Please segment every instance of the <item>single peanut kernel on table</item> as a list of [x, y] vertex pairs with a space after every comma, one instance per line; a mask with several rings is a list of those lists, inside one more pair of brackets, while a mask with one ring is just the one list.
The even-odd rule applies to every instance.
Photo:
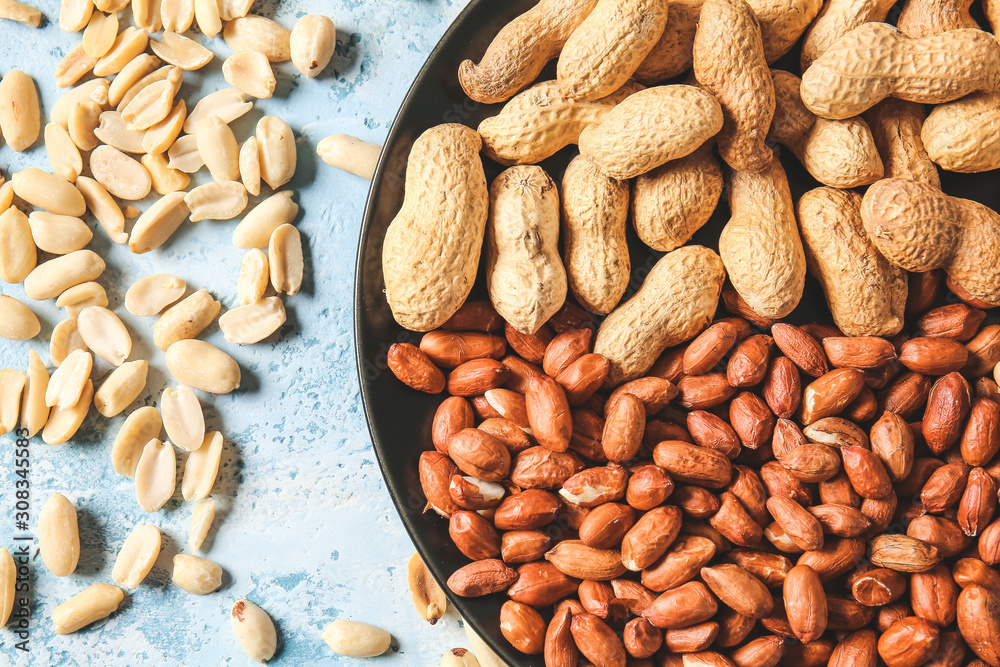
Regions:
[[191, 452], [201, 447], [205, 440], [205, 422], [204, 415], [200, 402], [192, 390], [187, 387], [181, 386], [175, 389], [165, 388], [161, 396], [160, 408], [163, 425], [168, 437], [173, 444], [186, 451]]
[[112, 571], [112, 579], [119, 585], [129, 589], [134, 589], [142, 582], [151, 570], [159, 554], [161, 546], [161, 532], [155, 525], [141, 524], [134, 528], [121, 546]]
[[252, 660], [263, 663], [271, 659], [276, 651], [277, 639], [274, 623], [265, 611], [249, 600], [242, 599], [234, 603], [231, 612], [231, 627], [238, 642], [245, 652]]
[[344, 619], [338, 619], [327, 625], [321, 635], [324, 640], [335, 653], [347, 657], [373, 657], [384, 654], [391, 645], [391, 635], [384, 630], [368, 624]]

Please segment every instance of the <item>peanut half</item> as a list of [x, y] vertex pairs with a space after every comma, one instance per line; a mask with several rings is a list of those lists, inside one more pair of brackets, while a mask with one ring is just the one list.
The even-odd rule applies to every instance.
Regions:
[[200, 550], [212, 526], [216, 512], [216, 504], [214, 498], [205, 498], [196, 504], [192, 512], [191, 522], [189, 531], [188, 542], [188, 547], [191, 552], [195, 552]]
[[1, 369], [0, 374], [0, 435], [11, 432], [17, 427], [19, 414], [21, 409], [21, 400], [27, 376], [22, 372], [10, 369]]
[[418, 614], [432, 625], [442, 618], [447, 608], [447, 599], [443, 591], [431, 574], [418, 553], [414, 553], [409, 560], [407, 566], [407, 580], [412, 600]]
[[0, 295], [0, 337], [10, 340], [28, 340], [37, 336], [40, 331], [41, 326], [39, 321], [32, 311], [25, 305], [16, 299], [6, 295]]
[[203, 411], [200, 403], [192, 390], [186, 387], [182, 386], [176, 389], [166, 388], [161, 395], [160, 406], [163, 425], [168, 437], [173, 444], [186, 451], [193, 452], [202, 446], [205, 441], [205, 423]]
[[219, 326], [228, 342], [239, 344], [252, 344], [262, 341], [277, 331], [287, 321], [284, 306], [279, 297], [269, 297], [250, 304], [228, 311], [219, 318]]
[[92, 585], [72, 598], [56, 607], [52, 613], [52, 618], [56, 634], [71, 634], [114, 613], [120, 604], [124, 596], [122, 589], [114, 585], [97, 583]]
[[50, 408], [45, 402], [45, 396], [49, 379], [49, 373], [38, 354], [33, 350], [28, 351], [28, 367], [21, 406], [21, 428], [27, 429], [29, 438], [38, 433], [44, 426], [49, 417]]
[[91, 306], [100, 307], [106, 307], [108, 303], [107, 293], [99, 283], [91, 281], [71, 287], [58, 296], [56, 306], [64, 309], [69, 317], [77, 318], [82, 310]]
[[77, 403], [69, 407], [55, 406], [52, 410], [48, 419], [42, 431], [43, 442], [50, 445], [63, 444], [73, 437], [82, 424], [88, 413], [94, 394], [94, 388], [91, 380], [87, 379], [82, 389]]
[[64, 577], [73, 573], [77, 566], [80, 554], [80, 541], [77, 522], [77, 510], [64, 495], [54, 493], [46, 502], [39, 515], [38, 524], [39, 551], [46, 566], [55, 576]]
[[221, 394], [228, 393], [239, 387], [241, 374], [239, 366], [232, 357], [208, 343], [200, 340], [179, 340], [171, 345], [166, 351], [166, 362], [168, 369], [177, 380], [191, 387], [211, 393]]
[[117, 473], [131, 478], [135, 476], [138, 463], [145, 445], [152, 440], [159, 437], [162, 427], [162, 421], [158, 411], [154, 407], [146, 406], [136, 410], [129, 415], [119, 430], [112, 445], [111, 454], [112, 465]]
[[137, 588], [151, 570], [160, 552], [161, 544], [161, 532], [155, 525], [142, 524], [135, 527], [121, 546], [112, 571], [112, 578], [116, 583], [125, 588], [132, 589]]
[[121, 366], [132, 352], [132, 339], [120, 318], [107, 308], [100, 306], [89, 306], [81, 310], [77, 317], [77, 324], [80, 335], [87, 346], [96, 355], [102, 359], [116, 366]]
[[172, 445], [153, 438], [144, 445], [135, 468], [134, 476], [136, 496], [140, 507], [147, 513], [157, 512], [174, 494], [176, 479], [176, 456]]
[[198, 501], [208, 496], [216, 481], [220, 464], [224, 439], [218, 431], [206, 434], [202, 445], [189, 454], [186, 461], [182, 483], [182, 495], [185, 501]]
[[87, 351], [86, 346], [79, 334], [77, 327], [77, 321], [74, 316], [59, 322], [53, 329], [50, 341], [49, 352], [53, 365], [59, 367], [69, 355], [78, 350]]
[[30, 148], [37, 140], [41, 127], [38, 93], [33, 80], [21, 70], [12, 69], [0, 81], [0, 131], [10, 148], [17, 152], [22, 152]]
[[138, 317], [147, 317], [158, 314], [165, 308], [178, 300], [186, 292], [186, 283], [178, 277], [171, 274], [155, 274], [136, 281], [126, 292], [124, 305], [128, 312]]
[[110, 418], [120, 414], [125, 408], [139, 397], [145, 389], [149, 363], [145, 360], [137, 360], [130, 362], [123, 363], [110, 374], [96, 391], [94, 397], [94, 403], [98, 412], [104, 416]]

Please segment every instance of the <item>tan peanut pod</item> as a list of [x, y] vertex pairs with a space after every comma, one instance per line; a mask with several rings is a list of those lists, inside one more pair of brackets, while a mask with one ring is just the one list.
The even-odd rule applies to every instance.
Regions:
[[209, 496], [217, 478], [220, 464], [223, 445], [223, 438], [220, 432], [215, 431], [206, 434], [200, 447], [190, 452], [186, 460], [182, 484], [182, 494], [185, 501], [197, 501]]
[[59, 25], [64, 32], [70, 33], [77, 32], [84, 29], [88, 24], [94, 8], [92, 0], [61, 0], [59, 15]]
[[144, 445], [135, 470], [135, 488], [138, 504], [143, 511], [150, 513], [158, 511], [173, 495], [176, 483], [176, 458], [173, 446], [154, 438]]
[[140, 161], [150, 175], [153, 189], [160, 195], [165, 195], [183, 190], [190, 184], [190, 177], [182, 171], [169, 168], [166, 156], [162, 154], [148, 154], [143, 156]]
[[775, 103], [774, 87], [764, 54], [760, 27], [752, 9], [744, 0], [706, 0], [701, 13], [693, 48], [693, 69], [695, 78], [704, 89], [713, 94], [721, 105], [725, 123], [717, 136], [719, 152], [723, 160], [734, 170], [756, 172], [764, 168], [772, 158], [772, 152], [764, 143], [774, 113]]
[[185, 201], [190, 211], [190, 220], [194, 222], [205, 220], [229, 220], [240, 214], [245, 208], [248, 201], [246, 188], [238, 181], [224, 181], [204, 184], [193, 189], [185, 195]]
[[632, 222], [638, 236], [645, 244], [656, 250], [664, 252], [676, 249], [689, 241], [695, 232], [708, 222], [718, 203], [723, 187], [722, 171], [708, 146], [704, 146], [689, 155], [662, 165], [636, 178], [631, 200]]
[[[746, 0], [757, 18], [761, 31], [765, 58], [768, 64], [773, 63], [789, 52], [816, 17], [823, 5], [823, 1], [811, 0]], [[671, 12], [670, 21], [674, 21], [674, 16]]]
[[353, 136], [342, 134], [336, 134], [325, 137], [317, 146], [317, 154], [329, 165], [368, 180], [372, 180], [382, 151], [382, 146], [365, 142]]
[[253, 106], [245, 93], [235, 88], [226, 88], [207, 95], [200, 100], [190, 112], [184, 124], [184, 132], [188, 134], [196, 133], [202, 120], [211, 116], [217, 116], [228, 124], [247, 113]]
[[236, 344], [254, 344], [263, 340], [278, 330], [286, 322], [286, 315], [283, 303], [279, 297], [271, 297], [257, 301], [252, 304], [229, 310], [219, 318], [219, 326], [227, 341]]
[[[888, 96], [919, 103], [938, 104], [948, 102], [978, 91], [993, 91], [1000, 87], [1000, 69], [986, 64], [1000, 61], [1000, 43], [989, 34], [978, 30], [964, 29], [918, 39], [908, 38], [890, 25], [872, 22], [853, 30], [835, 43], [803, 73], [801, 95], [806, 106], [820, 117], [840, 119], [858, 115]], [[859, 61], [859, 50], [867, 55]]]
[[24, 282], [25, 291], [29, 298], [36, 300], [46, 300], [56, 297], [75, 285], [94, 280], [104, 272], [105, 264], [101, 258], [90, 250], [84, 249], [51, 259], [37, 266], [27, 277]]
[[160, 5], [160, 12], [162, 24], [164, 30], [177, 33], [182, 33], [187, 31], [193, 23], [195, 15], [194, 0], [161, 0]]
[[145, 359], [124, 363], [111, 373], [95, 393], [94, 400], [95, 407], [99, 413], [106, 417], [111, 418], [121, 413], [125, 408], [139, 397], [145, 388], [148, 371], [148, 363]]
[[256, 137], [251, 136], [241, 145], [238, 160], [240, 178], [246, 190], [251, 195], [256, 196], [260, 195], [261, 169], [259, 153], [259, 146]]
[[27, 168], [14, 174], [12, 178], [14, 193], [28, 203], [53, 213], [78, 217], [82, 216], [87, 211], [83, 196], [72, 184], [54, 175], [35, 168]]
[[598, 166], [604, 174], [619, 180], [626, 180], [648, 172], [665, 163], [688, 155], [718, 133], [723, 126], [723, 111], [714, 96], [697, 87], [685, 85], [672, 85], [652, 88], [633, 94], [609, 112], [600, 123], [584, 129], [579, 138], [580, 152]]
[[927, 0], [907, 0], [896, 23], [899, 30], [907, 36], [917, 38], [934, 35], [953, 30], [966, 28], [979, 29], [979, 25], [968, 12], [973, 0], [947, 0], [931, 2]]
[[799, 93], [801, 80], [793, 74], [780, 70], [771, 70], [776, 94], [776, 107], [768, 138], [788, 146], [812, 176], [821, 183], [830, 187], [847, 188], [871, 184], [883, 176], [883, 165], [871, 131], [865, 121], [859, 117], [837, 120], [818, 118], [802, 104]]
[[105, 144], [118, 150], [130, 153], [143, 153], [142, 143], [145, 132], [129, 130], [118, 111], [105, 111], [100, 114], [98, 126], [94, 131], [95, 137]]
[[220, 0], [220, 13], [223, 21], [230, 21], [247, 16], [254, 0]]
[[123, 244], [128, 241], [128, 235], [124, 230], [124, 217], [118, 204], [103, 186], [95, 180], [90, 178], [81, 176], [77, 181], [77, 187], [85, 200], [87, 207], [97, 220], [113, 242]]
[[197, 150], [205, 164], [209, 169], [214, 180], [218, 182], [227, 181], [236, 181], [239, 177], [239, 166], [238, 162], [239, 146], [231, 129], [220, 118], [212, 116], [203, 120], [195, 136], [196, 140]]
[[[489, 204], [489, 197], [479, 151], [481, 143], [478, 133], [463, 126], [453, 124], [434, 127], [426, 131], [415, 141], [408, 158], [406, 195], [401, 209], [388, 228], [383, 247], [382, 264], [387, 300], [397, 322], [411, 330], [428, 331], [441, 325], [464, 303], [475, 281]], [[453, 168], [441, 169], [438, 165], [447, 163]]]
[[660, 39], [668, 20], [668, 4], [666, 0], [598, 0], [594, 8], [567, 39], [560, 53], [557, 65], [557, 77], [561, 91], [569, 97], [586, 101], [602, 98], [616, 91], [625, 84]]
[[[561, 186], [561, 220], [568, 287], [582, 307], [599, 315], [606, 315], [617, 305], [627, 287], [631, 268], [625, 233], [629, 203], [629, 188], [627, 183], [604, 176], [596, 167], [581, 155], [571, 161], [564, 174]], [[546, 289], [550, 280], [541, 283]]]
[[214, 57], [213, 52], [194, 41], [178, 33], [166, 31], [160, 41], [151, 40], [149, 44], [150, 48], [160, 59], [185, 71], [192, 71], [200, 69], [209, 63]]
[[100, 99], [104, 97], [103, 92], [109, 84], [108, 80], [103, 78], [96, 78], [88, 81], [67, 91], [56, 100], [49, 112], [49, 120], [66, 127], [71, 108], [78, 103], [93, 101], [91, 96], [95, 94], [100, 98], [96, 103], [100, 104]]
[[74, 104], [70, 111], [67, 121], [68, 134], [76, 147], [82, 151], [90, 151], [97, 147], [100, 142], [96, 136], [95, 132], [100, 123], [101, 108], [98, 104], [91, 101]]
[[54, 174], [70, 182], [75, 182], [78, 176], [82, 173], [83, 167], [82, 158], [78, 149], [67, 130], [55, 123], [48, 123], [44, 131], [44, 141], [47, 155]]
[[190, 388], [182, 386], [175, 389], [166, 388], [161, 395], [160, 407], [163, 425], [168, 437], [173, 444], [186, 451], [191, 452], [196, 450], [205, 443], [205, 423], [203, 410], [197, 397]]
[[166, 352], [166, 363], [169, 371], [180, 382], [196, 389], [216, 394], [229, 393], [239, 387], [241, 376], [240, 368], [234, 359], [224, 352], [206, 342], [198, 340], [187, 339], [176, 342]]
[[163, 28], [161, 14], [161, 4], [160, 0], [132, 0], [131, 4], [133, 19], [136, 25], [149, 33], [159, 32]]
[[880, 102], [867, 111], [865, 115], [885, 167], [885, 178], [904, 178], [910, 181], [918, 181], [941, 188], [941, 179], [924, 146], [921, 133], [925, 118], [923, 107], [916, 103], [890, 98]]
[[680, 75], [692, 67], [693, 59], [693, 43], [699, 15], [705, 0], [669, 0], [667, 4], [668, 8], [668, 21], [663, 33], [652, 49], [633, 74], [634, 80], [646, 85], [652, 85]]
[[49, 379], [48, 371], [38, 354], [33, 350], [28, 351], [28, 365], [22, 399], [20, 424], [22, 429], [26, 429], [29, 438], [34, 437], [44, 426], [50, 414], [50, 409], [45, 402], [45, 395]]
[[161, 154], [166, 152], [174, 143], [180, 135], [187, 113], [185, 100], [178, 100], [166, 118], [149, 128], [143, 135], [142, 143], [144, 151], [148, 154]]
[[87, 350], [74, 350], [61, 363], [51, 377], [48, 383], [44, 399], [47, 406], [52, 407], [70, 408], [79, 403], [84, 392], [93, 366], [93, 357]]
[[924, 122], [920, 135], [928, 157], [943, 168], [954, 172], [975, 173], [1000, 169], [1000, 139], [992, 129], [1000, 120], [1000, 92], [973, 94], [951, 102], [935, 106]]
[[92, 381], [88, 379], [84, 386], [78, 402], [69, 408], [65, 408], [57, 406], [53, 408], [45, 425], [42, 430], [42, 437], [44, 442], [49, 445], [63, 444], [73, 437], [86, 417], [93, 399], [94, 390]]
[[272, 234], [268, 246], [268, 261], [271, 285], [278, 294], [285, 293], [291, 296], [297, 294], [302, 284], [304, 269], [301, 236], [297, 228], [289, 224], [280, 225]]
[[271, 63], [284, 62], [291, 59], [290, 39], [290, 31], [273, 21], [261, 16], [249, 15], [234, 19], [226, 23], [223, 33], [224, 39], [233, 51], [248, 50], [256, 50], [264, 54]]
[[86, 54], [81, 43], [70, 50], [57, 66], [54, 75], [57, 86], [61, 88], [71, 86], [93, 70], [99, 60]]
[[122, 365], [131, 353], [132, 343], [130, 335], [119, 317], [106, 307], [98, 306], [89, 306], [81, 310], [77, 317], [77, 324], [79, 332], [85, 343], [98, 357], [117, 367]]
[[39, 551], [46, 566], [55, 576], [64, 577], [74, 572], [78, 564], [80, 553], [80, 542], [77, 521], [77, 510], [65, 496], [54, 492], [43, 506], [38, 519], [38, 529]]
[[28, 340], [35, 337], [40, 331], [40, 322], [31, 310], [25, 305], [13, 297], [6, 295], [0, 295], [0, 337], [9, 340]]
[[298, 18], [290, 34], [290, 58], [297, 69], [308, 78], [315, 78], [325, 69], [333, 55], [336, 43], [336, 31], [333, 22], [329, 17], [320, 15], [308, 15]]
[[830, 188], [818, 188], [804, 194], [796, 206], [809, 269], [823, 287], [833, 319], [838, 328], [848, 336], [893, 336], [902, 329], [907, 292], [907, 277], [903, 271], [889, 263], [878, 251], [866, 235], [860, 214], [861, 196], [851, 191], [843, 191]]
[[596, 335], [593, 351], [606, 357], [612, 366], [604, 385], [611, 387], [642, 376], [666, 348], [689, 340], [706, 328], [715, 312], [725, 276], [723, 264], [718, 255], [709, 249], [699, 246], [685, 246], [664, 255], [651, 270], [635, 295], [616, 309], [605, 319]]
[[272, 97], [276, 83], [272, 67], [266, 56], [258, 51], [245, 50], [234, 53], [223, 62], [223, 74], [226, 82], [254, 98], [263, 99]]
[[806, 273], [806, 261], [796, 222], [793, 204], [786, 176], [779, 161], [773, 161], [759, 173], [733, 172], [730, 177], [729, 205], [733, 215], [721, 233], [719, 241], [720, 255], [735, 289], [757, 315], [778, 320], [792, 311], [801, 299]]
[[201, 549], [214, 521], [216, 512], [215, 501], [213, 498], [205, 498], [196, 504], [192, 512], [191, 521], [188, 538], [188, 548], [190, 552], [195, 552]]
[[139, 317], [146, 317], [158, 314], [164, 308], [172, 304], [182, 297], [186, 290], [186, 283], [181, 279], [171, 274], [156, 274], [138, 280], [128, 289], [125, 299], [125, 307], [132, 314]]
[[265, 611], [249, 600], [241, 599], [234, 603], [230, 617], [231, 626], [238, 643], [250, 659], [260, 663], [266, 662], [272, 658], [277, 648], [277, 637], [274, 623]]
[[189, 212], [184, 199], [185, 192], [173, 192], [162, 197], [143, 213], [135, 223], [129, 241], [129, 246], [132, 252], [139, 254], [147, 252], [159, 247], [177, 230], [187, 217]]
[[[531, 84], [538, 76], [547, 63], [559, 54], [570, 35], [578, 27], [597, 4], [597, 0], [544, 0], [513, 20], [497, 33], [478, 64], [468, 59], [459, 65], [458, 76], [461, 86], [469, 97], [481, 103], [490, 104], [506, 101]], [[293, 62], [295, 62], [295, 33], [293, 29]]]
[[205, 595], [215, 591], [221, 586], [222, 572], [222, 567], [211, 561], [187, 554], [176, 554], [173, 559], [173, 565], [172, 582], [186, 592], [196, 595]]
[[27, 277], [37, 267], [37, 251], [28, 217], [16, 207], [11, 206], [0, 215], [0, 279], [8, 283], [23, 283]]
[[161, 546], [161, 532], [155, 525], [141, 524], [134, 528], [122, 545], [114, 564], [111, 577], [120, 586], [130, 589], [137, 588], [151, 570], [159, 554]]
[[601, 122], [614, 106], [643, 87], [628, 83], [621, 89], [604, 98], [586, 102], [572, 99], [562, 94], [557, 81], [547, 81], [535, 85], [512, 98], [498, 115], [483, 120], [477, 129], [482, 139], [484, 152], [491, 159], [503, 165], [534, 164], [553, 155], [566, 146], [578, 142], [581, 132], [587, 127]]
[[116, 586], [108, 584], [98, 583], [90, 586], [69, 600], [57, 606], [52, 613], [52, 617], [54, 629], [57, 634], [71, 634], [114, 613], [118, 608], [124, 596], [124, 592]]
[[141, 92], [149, 86], [155, 83], [166, 80], [170, 73], [176, 69], [175, 65], [169, 64], [164, 64], [141, 78], [127, 89], [115, 108], [119, 112], [123, 111], [126, 106]]
[[238, 282], [238, 299], [241, 306], [247, 306], [260, 302], [263, 298], [269, 284], [270, 276], [267, 255], [259, 249], [248, 250], [242, 261]]
[[114, 78], [110, 84], [108, 92], [108, 103], [112, 106], [117, 106], [131, 87], [154, 71], [161, 65], [161, 61], [153, 55], [142, 53], [131, 60]]
[[176, 67], [171, 67], [165, 79], [151, 84], [139, 91], [121, 110], [121, 117], [126, 124], [126, 128], [131, 131], [142, 131], [150, 128], [167, 118], [174, 106], [173, 101], [182, 84], [182, 71]]
[[50, 357], [54, 366], [59, 367], [69, 355], [78, 350], [87, 351], [86, 346], [79, 334], [75, 316], [61, 321], [54, 327], [51, 335], [49, 351]]
[[258, 121], [255, 133], [259, 148], [259, 154], [261, 178], [273, 189], [277, 189], [289, 181], [295, 173], [297, 157], [294, 135], [288, 124], [283, 120], [275, 116], [265, 116]]
[[895, 4], [894, 0], [833, 0], [825, 3], [815, 20], [807, 31], [803, 40], [800, 58], [800, 68], [803, 72], [839, 39], [852, 30], [866, 23], [884, 21], [891, 7]]
[[72, 287], [60, 294], [56, 301], [56, 306], [65, 309], [68, 316], [76, 318], [83, 309], [92, 306], [106, 307], [108, 303], [107, 293], [101, 285], [95, 282], [86, 282]]
[[107, 54], [100, 58], [93, 67], [94, 76], [102, 77], [117, 74], [132, 60], [144, 51], [149, 42], [148, 35], [145, 31], [134, 27], [128, 27], [118, 35], [112, 47]]
[[284, 224], [289, 224], [293, 222], [300, 208], [292, 199], [294, 192], [289, 189], [275, 194], [257, 205], [247, 213], [234, 230], [233, 235], [233, 243], [237, 248], [246, 249], [267, 247], [274, 230]]
[[17, 427], [20, 414], [22, 396], [27, 376], [23, 372], [11, 369], [1, 369], [0, 374], [0, 436], [12, 431]]
[[155, 408], [147, 406], [136, 410], [129, 415], [119, 430], [113, 443], [111, 454], [112, 465], [117, 473], [133, 479], [144, 446], [148, 442], [159, 437], [162, 426], [162, 422], [159, 414]]
[[17, 569], [12, 556], [7, 549], [4, 547], [0, 549], [0, 626], [6, 626], [12, 612], [15, 598], [16, 590]]
[[118, 33], [118, 19], [117, 14], [104, 14], [100, 12], [93, 12], [82, 37], [82, 44], [85, 52], [92, 57], [99, 58], [107, 54], [113, 45]]
[[195, 338], [216, 319], [221, 309], [221, 303], [213, 298], [205, 288], [194, 293], [165, 311], [158, 319], [154, 327], [154, 344], [160, 349], [166, 351], [171, 345], [179, 340]]
[[517, 166], [505, 170], [493, 182], [490, 188], [490, 205], [485, 234], [486, 268], [486, 285], [493, 307], [515, 330], [531, 336], [564, 304], [567, 290], [566, 272], [558, 255], [559, 219], [559, 195], [553, 180], [538, 166]]
[[447, 598], [437, 582], [418, 553], [414, 552], [407, 564], [407, 579], [412, 601], [419, 615], [432, 625], [436, 624], [444, 615], [447, 609]]
[[974, 297], [993, 305], [1000, 305], [1000, 272], [990, 258], [993, 252], [1000, 252], [1000, 214], [976, 202], [948, 196], [935, 187], [922, 183], [897, 179], [885, 179], [871, 186], [862, 200], [861, 213], [866, 232], [880, 253], [893, 264], [911, 272], [922, 272], [943, 268], [950, 278]]
[[222, 28], [222, 22], [220, 14], [219, 0], [194, 0], [194, 14], [200, 31], [209, 38], [213, 38], [221, 32]]
[[110, 146], [99, 146], [90, 154], [90, 168], [95, 179], [112, 195], [130, 201], [135, 201], [143, 198], [148, 195], [152, 186], [150, 176], [140, 162], [116, 149]]

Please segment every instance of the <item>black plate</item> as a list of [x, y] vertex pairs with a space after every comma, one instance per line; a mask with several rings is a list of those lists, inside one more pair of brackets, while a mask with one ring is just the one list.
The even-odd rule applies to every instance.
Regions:
[[[414, 81], [393, 124], [372, 183], [360, 239], [356, 272], [355, 313], [355, 340], [363, 403], [375, 450], [390, 493], [410, 537], [436, 578], [443, 583], [454, 570], [468, 562], [449, 539], [447, 521], [432, 511], [424, 513], [425, 500], [418, 485], [417, 462], [421, 451], [432, 449], [430, 431], [433, 415], [443, 396], [431, 396], [408, 389], [387, 370], [386, 353], [393, 342], [419, 343], [420, 335], [397, 326], [384, 297], [381, 264], [382, 244], [386, 229], [402, 204], [406, 162], [412, 143], [425, 129], [443, 123], [461, 123], [475, 128], [483, 118], [498, 113], [501, 105], [483, 105], [469, 99], [459, 86], [456, 75], [459, 63], [468, 58], [478, 61], [490, 41], [507, 22], [535, 4], [535, 0], [519, 0], [501, 3], [491, 0], [472, 0], [443, 36]], [[469, 600], [448, 594], [453, 606], [510, 666], [543, 667], [542, 656], [527, 657], [512, 649], [500, 633], [498, 618], [504, 594]], [[958, 175], [943, 173], [943, 186], [950, 194], [979, 200], [995, 209], [1000, 205], [1000, 191], [993, 182], [996, 174]], [[801, 304], [787, 320], [794, 322], [831, 321], [819, 285], [809, 277]], [[631, 296], [660, 255], [646, 247], [629, 227], [628, 236], [634, 277], [623, 300]], [[819, 186], [787, 151], [781, 156], [795, 200], [806, 190]], [[719, 233], [730, 215], [723, 196], [712, 219], [691, 241], [717, 249]], [[558, 181], [576, 150], [571, 146], [541, 164]], [[779, 62], [777, 67], [797, 71], [798, 53], [794, 53]], [[503, 168], [484, 159], [487, 179], [489, 183]], [[485, 298], [485, 289], [480, 278], [472, 295]], [[550, 65], [540, 79], [554, 79], [554, 67]]]

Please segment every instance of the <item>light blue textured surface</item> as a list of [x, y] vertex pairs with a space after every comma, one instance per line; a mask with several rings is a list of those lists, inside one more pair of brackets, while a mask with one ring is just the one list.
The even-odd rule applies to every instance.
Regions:
[[[262, 114], [276, 114], [288, 120], [298, 139], [298, 171], [290, 186], [297, 191], [308, 271], [302, 293], [285, 300], [290, 320], [277, 335], [254, 347], [227, 344], [214, 324], [204, 337], [233, 355], [243, 368], [243, 387], [231, 396], [200, 394], [209, 426], [225, 434], [223, 465], [214, 492], [219, 511], [204, 556], [221, 564], [226, 573], [222, 590], [206, 597], [188, 595], [170, 583], [170, 560], [185, 548], [192, 504], [180, 502], [180, 490], [162, 511], [148, 516], [137, 506], [131, 480], [114, 474], [108, 452], [125, 415], [107, 421], [93, 410], [72, 444], [50, 447], [35, 438], [31, 445], [32, 535], [40, 507], [53, 491], [67, 495], [79, 509], [82, 553], [77, 572], [61, 580], [47, 571], [36, 553], [32, 569], [33, 612], [29, 655], [14, 650], [11, 629], [0, 630], [0, 664], [72, 665], [251, 665], [231, 634], [228, 609], [243, 595], [267, 609], [280, 629], [278, 665], [360, 664], [367, 661], [335, 657], [319, 636], [323, 627], [337, 617], [375, 623], [394, 634], [394, 651], [371, 664], [436, 666], [446, 649], [468, 645], [454, 611], [433, 628], [418, 618], [409, 600], [404, 567], [413, 549], [397, 518], [379, 473], [361, 410], [352, 339], [352, 288], [355, 253], [368, 182], [325, 166], [315, 154], [315, 144], [330, 133], [347, 133], [381, 144], [397, 108], [423, 60], [467, 0], [271, 0], [255, 3], [253, 12], [272, 17], [290, 29], [297, 17], [310, 13], [330, 15], [338, 29], [336, 59], [318, 79], [304, 80], [289, 62], [276, 65], [277, 93], [232, 126], [242, 143]], [[168, 271], [182, 277], [192, 290], [206, 288], [228, 308], [233, 307], [242, 252], [229, 242], [236, 221], [187, 223], [165, 247], [138, 257], [111, 243], [102, 230], [89, 220], [96, 233], [90, 247], [106, 258], [109, 268], [99, 280], [135, 339], [132, 358], [151, 360], [149, 387], [134, 406], [153, 404], [170, 381], [161, 352], [152, 345], [153, 318], [134, 318], [121, 306], [127, 285], [148, 274]], [[151, 574], [108, 621], [71, 636], [54, 635], [49, 618], [55, 606], [94, 582], [107, 582], [119, 547], [134, 525], [148, 521], [162, 528], [165, 547]], [[40, 31], [0, 21], [0, 73], [19, 67], [35, 77], [46, 114], [60, 94], [50, 78], [57, 63], [81, 38], [59, 30], [56, 0], [40, 0], [47, 22]], [[20, 285], [0, 284], [0, 291], [28, 302], [44, 323], [40, 337], [24, 344], [0, 340], [0, 367], [25, 368], [27, 349], [34, 349], [47, 361], [50, 330], [64, 316], [52, 303], [29, 302]], [[0, 545], [11, 545], [14, 534], [13, 435], [0, 436]], [[212, 41], [196, 36], [219, 56], [203, 71], [186, 74], [182, 95], [191, 100], [225, 85], [220, 66], [230, 51], [220, 36]], [[0, 170], [6, 175], [29, 166], [49, 169], [41, 139], [30, 153], [17, 154], [0, 145]], [[96, 385], [111, 369], [99, 360], [94, 373]]]

